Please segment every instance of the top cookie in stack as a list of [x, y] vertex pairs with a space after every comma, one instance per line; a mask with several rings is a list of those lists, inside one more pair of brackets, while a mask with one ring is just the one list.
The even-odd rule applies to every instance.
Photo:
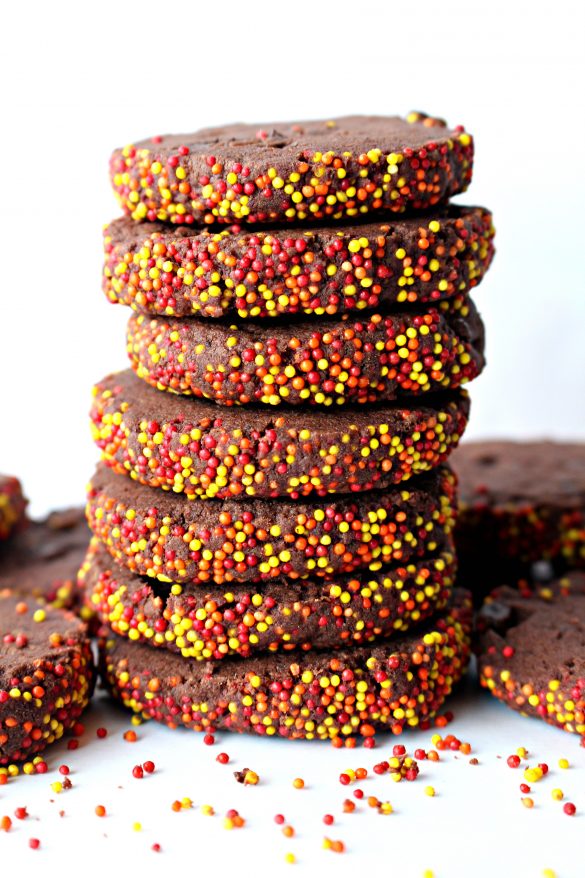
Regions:
[[[483, 325], [469, 294], [488, 270], [493, 254], [493, 227], [489, 210], [449, 205], [448, 198], [467, 189], [472, 174], [473, 140], [464, 130], [415, 112], [408, 117], [350, 117], [329, 121], [205, 129], [193, 135], [157, 137], [113, 152], [111, 181], [126, 215], [105, 227], [104, 292], [109, 300], [132, 306], [127, 342], [131, 370], [98, 383], [91, 412], [93, 436], [110, 471], [99, 468], [89, 488], [88, 518], [95, 537], [82, 572], [90, 601], [105, 625], [101, 658], [111, 690], [133, 709], [173, 725], [179, 722], [196, 729], [222, 727], [295, 737], [335, 738], [427, 724], [465, 668], [469, 647], [469, 597], [452, 591], [456, 566], [452, 538], [456, 502], [454, 478], [445, 463], [466, 427], [470, 402], [462, 387], [484, 368]], [[196, 660], [211, 661], [203, 673]]]

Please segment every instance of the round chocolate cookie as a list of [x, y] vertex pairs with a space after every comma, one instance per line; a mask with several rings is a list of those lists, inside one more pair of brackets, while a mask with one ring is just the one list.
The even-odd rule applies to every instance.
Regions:
[[406, 630], [442, 609], [448, 601], [455, 576], [455, 558], [450, 548], [432, 558], [384, 568], [376, 572], [344, 576], [326, 582], [318, 579], [298, 581], [278, 579], [262, 586], [260, 590], [238, 583], [228, 590], [224, 587], [164, 583], [133, 574], [113, 561], [106, 549], [94, 537], [80, 574], [88, 605], [101, 621], [119, 635], [178, 653], [187, 659], [218, 660], [237, 655], [245, 658], [259, 652], [289, 651], [293, 649], [332, 648], [362, 644]]
[[30, 597], [59, 608], [76, 609], [84, 616], [88, 613], [81, 605], [79, 590], [77, 584], [77, 575], [86, 553], [91, 534], [87, 526], [83, 509], [70, 509], [51, 513], [46, 519], [29, 522], [26, 527], [0, 548], [0, 588], [8, 588], [14, 593], [23, 597]]
[[483, 368], [483, 324], [471, 301], [462, 297], [422, 311], [392, 314], [344, 315], [338, 320], [313, 319], [285, 325], [271, 325], [267, 333], [265, 325], [246, 322], [237, 326], [195, 319], [163, 318], [132, 314], [128, 324], [128, 354], [135, 373], [157, 389], [206, 398], [225, 405], [244, 404], [338, 406], [345, 403], [364, 404], [416, 397], [428, 392], [454, 389], [477, 376]]
[[554, 582], [521, 591], [505, 586], [495, 590], [487, 599], [479, 614], [477, 644], [480, 684], [510, 707], [526, 715], [538, 717], [567, 731], [585, 735], [585, 573], [578, 571]]
[[113, 221], [104, 230], [105, 262], [103, 280], [104, 293], [110, 302], [129, 305], [139, 311], [167, 316], [234, 317], [255, 319], [300, 314], [319, 316], [399, 305], [436, 302], [472, 290], [481, 280], [491, 262], [494, 253], [492, 216], [485, 208], [448, 206], [435, 214], [360, 225], [323, 228], [294, 228], [266, 231], [231, 228], [220, 231], [198, 230], [182, 225], [172, 228], [162, 223], [138, 225], [126, 217]]
[[219, 408], [205, 401], [158, 393], [128, 370], [108, 377], [95, 387], [91, 411], [92, 436], [102, 454], [102, 459], [118, 473], [126, 473], [141, 483], [194, 498], [276, 497], [289, 495], [294, 498], [361, 491], [397, 484], [444, 462], [465, 431], [469, 413], [469, 398], [463, 389], [433, 400], [429, 406], [412, 406], [407, 409], [390, 405], [353, 409], [345, 407], [334, 413], [290, 408], [274, 413], [263, 407]]
[[91, 530], [106, 545], [112, 556], [136, 573], [175, 582], [205, 582], [260, 581], [282, 576], [290, 578], [326, 577], [370, 566], [371, 571], [378, 570], [382, 564], [427, 557], [443, 545], [454, 525], [455, 481], [447, 467], [401, 486], [361, 494], [334, 496], [312, 502], [288, 500], [254, 500], [244, 503], [234, 500], [190, 500], [136, 484], [100, 465], [89, 487], [87, 513]]
[[460, 514], [457, 527], [457, 543], [464, 576], [478, 570], [493, 584], [525, 575], [529, 565], [542, 559], [551, 561], [559, 571], [573, 567], [585, 568], [585, 443], [487, 441], [462, 444], [454, 454], [453, 465], [460, 478]]
[[189, 662], [178, 656], [104, 632], [99, 648], [103, 678], [114, 696], [133, 711], [174, 728], [185, 726], [197, 731], [223, 729], [296, 739], [337, 739], [389, 730], [398, 735], [405, 728], [426, 728], [465, 671], [470, 653], [471, 608], [468, 593], [458, 591], [443, 616], [425, 624], [421, 630], [373, 645], [333, 651], [298, 652], [203, 663]]
[[90, 644], [85, 625], [72, 614], [66, 611], [40, 605], [33, 600], [25, 601], [6, 590], [0, 593], [0, 766], [29, 759], [59, 738], [72, 727], [88, 703], [93, 687], [93, 663]]
[[0, 474], [0, 541], [5, 540], [24, 522], [27, 502], [23, 494], [21, 485], [19, 481], [16, 477]]
[[122, 207], [134, 220], [165, 221], [182, 224], [223, 223], [279, 223], [354, 218], [381, 211], [399, 212], [429, 208], [466, 189], [472, 177], [473, 140], [461, 127], [449, 130], [443, 121], [413, 112], [407, 117], [349, 116], [328, 121], [282, 122], [263, 124], [235, 124], [200, 130], [192, 134], [157, 136], [114, 151], [110, 161], [111, 183]]

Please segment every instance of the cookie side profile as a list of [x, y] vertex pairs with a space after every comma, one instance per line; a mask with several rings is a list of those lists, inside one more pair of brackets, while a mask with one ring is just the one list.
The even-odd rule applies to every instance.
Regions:
[[182, 657], [103, 632], [100, 644], [100, 662], [103, 679], [115, 698], [141, 717], [154, 719], [172, 728], [183, 726], [197, 731], [221, 729], [294, 739], [335, 739], [386, 731], [398, 734], [405, 728], [426, 728], [467, 668], [470, 650], [471, 608], [469, 593], [458, 590], [443, 616], [398, 639], [346, 650], [252, 656], [244, 661], [233, 659], [218, 663], [185, 661]]
[[98, 540], [93, 539], [80, 574], [88, 606], [101, 622], [122, 637], [176, 653], [187, 659], [220, 661], [231, 656], [249, 657], [259, 652], [288, 652], [294, 649], [307, 650], [355, 646], [402, 633], [444, 608], [450, 597], [456, 569], [452, 546], [431, 558], [383, 568], [376, 572], [337, 577], [332, 580], [273, 580], [260, 588], [238, 583], [226, 587], [169, 583], [138, 576], [115, 562]]
[[361, 568], [379, 569], [379, 565], [429, 556], [443, 545], [453, 529], [456, 504], [455, 481], [448, 467], [385, 491], [333, 496], [318, 501], [260, 500], [193, 501], [142, 486], [99, 465], [88, 490], [87, 516], [90, 527], [114, 558], [138, 574], [176, 582], [206, 582], [261, 581], [285, 576], [291, 578], [324, 577]]
[[398, 484], [434, 468], [445, 461], [465, 431], [469, 414], [469, 397], [464, 390], [434, 398], [424, 405], [385, 405], [355, 410], [345, 407], [335, 412], [290, 408], [275, 413], [263, 407], [219, 408], [205, 401], [158, 393], [128, 370], [106, 378], [95, 386], [90, 414], [92, 438], [100, 450], [104, 461], [117, 473], [126, 474], [142, 484], [194, 498], [272, 498], [289, 495], [293, 498], [365, 491]]
[[464, 297], [416, 312], [376, 313], [361, 317], [349, 314], [334, 322], [317, 319], [268, 327], [246, 321], [236, 326], [194, 319], [163, 318], [132, 314], [127, 328], [127, 352], [136, 375], [158, 389], [203, 398], [225, 405], [243, 404], [339, 406], [345, 404], [366, 404], [420, 397], [427, 393], [456, 389], [479, 375], [484, 365], [484, 326], [471, 300]]
[[193, 134], [158, 136], [114, 151], [110, 161], [110, 180], [123, 210], [135, 220], [161, 221], [191, 225], [242, 222], [256, 224], [323, 221], [362, 217], [381, 211], [397, 213], [432, 208], [467, 188], [472, 177], [473, 139], [460, 127], [450, 130], [443, 121], [413, 112], [405, 119], [395, 116], [349, 116], [331, 120], [249, 125], [239, 124], [203, 129]]
[[479, 614], [477, 644], [480, 684], [510, 707], [526, 715], [537, 717], [566, 731], [585, 735], [585, 573], [577, 570], [554, 582], [521, 592], [508, 586], [496, 589], [487, 599]]
[[93, 662], [89, 640], [85, 625], [70, 612], [41, 605], [31, 599], [25, 600], [4, 590], [0, 595], [0, 766], [27, 760], [61, 737], [73, 725], [87, 705], [93, 686]]
[[139, 311], [162, 316], [256, 319], [297, 315], [321, 316], [419, 303], [432, 303], [469, 292], [481, 281], [492, 260], [494, 232], [491, 213], [484, 208], [449, 206], [429, 215], [406, 217], [355, 226], [297, 227], [275, 230], [228, 228], [218, 232], [181, 225], [169, 228], [165, 223], [136, 224], [128, 216], [113, 221], [104, 228], [104, 252], [103, 291], [110, 302], [128, 305]]

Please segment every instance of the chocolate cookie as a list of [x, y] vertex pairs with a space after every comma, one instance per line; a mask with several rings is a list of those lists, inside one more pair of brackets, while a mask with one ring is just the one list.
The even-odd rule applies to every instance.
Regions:
[[23, 494], [21, 485], [19, 481], [16, 477], [0, 474], [0, 541], [6, 540], [24, 521], [27, 502]]
[[29, 759], [59, 738], [73, 725], [87, 705], [93, 687], [93, 663], [90, 644], [85, 625], [71, 613], [51, 607], [44, 607], [33, 600], [25, 601], [7, 591], [0, 592], [0, 766]]
[[463, 297], [422, 311], [393, 314], [343, 315], [340, 320], [330, 321], [315, 318], [298, 323], [266, 326], [247, 322], [237, 326], [194, 319], [150, 318], [145, 315], [132, 315], [128, 324], [128, 356], [138, 376], [160, 390], [206, 398], [225, 405], [257, 403], [268, 405], [304, 405], [338, 406], [345, 403], [361, 404], [416, 397], [428, 392], [454, 389], [477, 376], [483, 368], [483, 325], [472, 303]]
[[256, 124], [235, 124], [199, 130], [193, 134], [157, 136], [114, 151], [110, 163], [111, 182], [122, 207], [134, 220], [167, 221], [182, 224], [300, 222], [362, 217], [379, 211], [399, 212], [429, 208], [466, 189], [472, 177], [473, 140], [461, 127], [449, 130], [443, 121], [413, 112], [405, 119], [398, 117], [352, 116], [326, 121]]
[[382, 564], [424, 558], [441, 547], [452, 530], [456, 503], [454, 478], [447, 468], [423, 476], [403, 486], [353, 495], [337, 495], [313, 502], [288, 500], [190, 500], [137, 484], [100, 464], [89, 487], [87, 513], [91, 530], [107, 547], [113, 557], [138, 574], [179, 582], [206, 582], [259, 581], [284, 576], [289, 578], [326, 577], [363, 568], [378, 570]]
[[458, 592], [443, 616], [425, 624], [421, 630], [380, 644], [336, 650], [253, 656], [244, 661], [233, 659], [222, 662], [190, 662], [167, 651], [154, 649], [105, 632], [101, 641], [100, 656], [103, 678], [114, 696], [134, 712], [176, 728], [183, 725], [196, 731], [222, 729], [295, 739], [337, 739], [360, 735], [369, 736], [382, 729], [397, 734], [404, 728], [426, 728], [465, 671], [470, 649], [471, 610], [468, 592]]
[[585, 568], [585, 444], [545, 442], [493, 442], [464, 443], [454, 455], [453, 462], [460, 479], [460, 513], [457, 529], [457, 544], [464, 573], [480, 570], [498, 583], [526, 574], [528, 565], [543, 559], [552, 561], [559, 571], [572, 567]]
[[85, 555], [91, 535], [86, 522], [83, 509], [71, 509], [51, 513], [45, 520], [29, 522], [26, 528], [17, 534], [5, 545], [0, 546], [0, 588], [8, 588], [21, 597], [32, 597], [57, 607], [82, 610], [77, 582], [77, 574]]
[[113, 221], [104, 230], [105, 261], [102, 289], [110, 302], [129, 305], [139, 311], [167, 316], [234, 317], [255, 319], [303, 314], [312, 316], [335, 315], [343, 312], [417, 303], [433, 303], [471, 290], [479, 283], [492, 261], [494, 231], [490, 212], [480, 207], [446, 206], [441, 212], [353, 226], [267, 230], [228, 228], [221, 231], [198, 230], [184, 224], [170, 229], [165, 223], [138, 225], [126, 217]]
[[510, 707], [526, 715], [538, 717], [567, 731], [585, 735], [585, 572], [571, 572], [564, 578], [538, 587], [533, 591], [502, 587], [493, 592], [487, 599], [478, 617], [478, 664], [481, 684]]
[[108, 377], [95, 387], [91, 413], [92, 437], [102, 452], [102, 459], [118, 473], [126, 473], [141, 483], [194, 498], [276, 497], [289, 495], [293, 498], [384, 488], [436, 467], [446, 459], [465, 431], [469, 413], [469, 398], [464, 390], [429, 400], [429, 406], [411, 406], [407, 409], [391, 405], [354, 409], [345, 407], [334, 413], [290, 408], [274, 413], [263, 407], [219, 408], [205, 401], [158, 393], [128, 370]]
[[293, 649], [336, 648], [361, 644], [402, 632], [423, 621], [445, 606], [449, 598], [455, 575], [455, 557], [449, 549], [432, 558], [384, 568], [372, 574], [343, 576], [327, 582], [317, 579], [298, 581], [276, 579], [262, 586], [260, 590], [238, 583], [228, 590], [219, 586], [183, 585], [166, 583], [133, 574], [116, 563], [95, 537], [80, 574], [85, 588], [88, 605], [101, 621], [119, 635], [178, 653], [187, 659], [220, 660], [236, 655], [246, 658], [258, 652], [289, 651]]

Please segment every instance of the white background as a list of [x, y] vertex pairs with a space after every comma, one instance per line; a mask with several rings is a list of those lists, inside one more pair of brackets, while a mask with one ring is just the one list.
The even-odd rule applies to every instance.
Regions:
[[[119, 212], [108, 186], [107, 163], [112, 148], [155, 133], [187, 131], [230, 120], [262, 121], [359, 113], [405, 113], [414, 107], [464, 125], [476, 138], [475, 180], [463, 201], [488, 205], [495, 213], [498, 253], [492, 270], [476, 295], [487, 325], [489, 368], [473, 387], [473, 419], [468, 435], [585, 437], [583, 232], [585, 113], [583, 109], [583, 16], [579, 2], [452, 2], [446, 0], [403, 2], [244, 2], [103, 2], [91, 2], [14, 2], [3, 7], [0, 56], [3, 115], [0, 166], [2, 270], [0, 341], [0, 469], [21, 475], [35, 512], [80, 501], [96, 456], [86, 427], [91, 385], [108, 372], [125, 367], [124, 340], [125, 309], [108, 305], [100, 292], [101, 226]], [[437, 878], [492, 875], [494, 867], [510, 878], [538, 875], [543, 866], [555, 866], [561, 878], [582, 878], [584, 866], [574, 864], [583, 827], [554, 811], [549, 789], [540, 795], [545, 805], [528, 814], [518, 805], [517, 783], [495, 759], [534, 738], [539, 759], [568, 755], [582, 767], [569, 781], [585, 812], [584, 757], [577, 740], [515, 717], [483, 698], [479, 714], [468, 704], [454, 730], [462, 737], [480, 737], [482, 769], [436, 772], [446, 802], [426, 800], [417, 784], [400, 793], [411, 820], [381, 817], [341, 833], [355, 853], [342, 859], [318, 851], [318, 818], [298, 846], [272, 843], [258, 813], [285, 807], [290, 798], [289, 775], [311, 776], [308, 812], [318, 814], [344, 795], [332, 781], [344, 763], [373, 765], [363, 752], [348, 760], [327, 748], [270, 744], [229, 739], [222, 745], [272, 777], [273, 793], [246, 790], [252, 835], [206, 834], [204, 818], [159, 816], [171, 796], [197, 796], [198, 777], [229, 807], [235, 783], [220, 782], [203, 767], [201, 744], [184, 735], [162, 759], [167, 773], [161, 803], [142, 787], [136, 811], [149, 828], [148, 838], [130, 833], [130, 812], [113, 804], [123, 821], [95, 828], [90, 807], [125, 781], [134, 759], [113, 742], [85, 750], [76, 810], [89, 818], [55, 830], [53, 848], [42, 829], [21, 828], [7, 838], [6, 847], [25, 869], [39, 860], [25, 850], [28, 834], [44, 835], [45, 855], [74, 862], [108, 833], [112, 841], [98, 845], [104, 864], [120, 864], [126, 846], [136, 874], [150, 874], [148, 844], [157, 839], [171, 849], [155, 868], [212, 875], [281, 874], [284, 849], [301, 851], [295, 874], [352, 874], [377, 862], [379, 875], [421, 876], [423, 868], [436, 868]], [[0, 793], [0, 814], [25, 799], [38, 814], [48, 809], [48, 779], [39, 777]], [[106, 719], [119, 730], [124, 719], [103, 707], [93, 709], [93, 724]], [[239, 852], [266, 846], [265, 860], [249, 868]], [[150, 728], [148, 735], [158, 753], [172, 733]], [[217, 870], [201, 870], [207, 856]], [[147, 747], [141, 758], [159, 758]]]

